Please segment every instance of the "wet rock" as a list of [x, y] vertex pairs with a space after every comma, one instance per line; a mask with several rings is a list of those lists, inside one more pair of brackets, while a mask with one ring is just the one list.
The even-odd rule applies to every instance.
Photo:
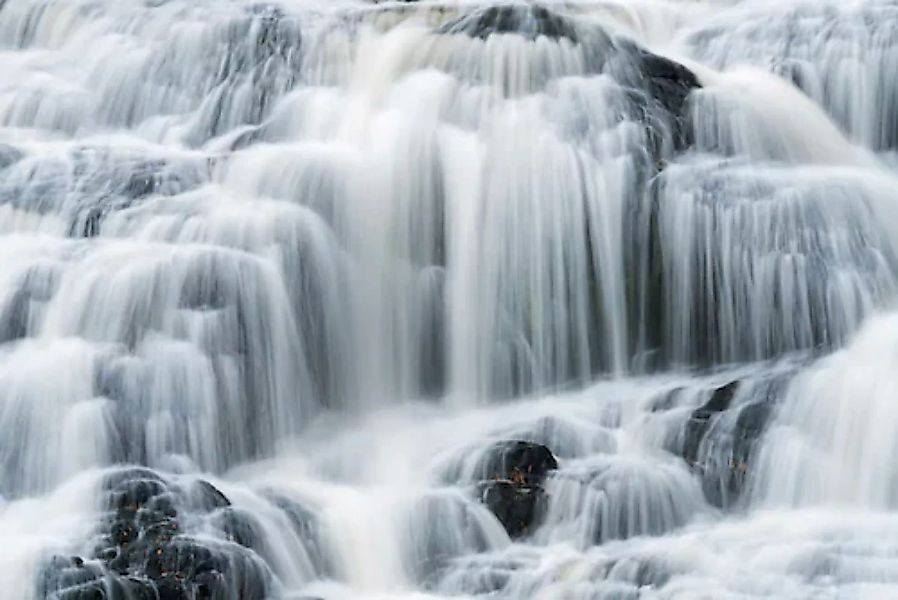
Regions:
[[542, 485], [548, 474], [558, 468], [557, 459], [546, 446], [524, 441], [503, 441], [488, 449], [478, 471], [483, 479], [477, 486], [479, 498], [497, 518], [511, 537], [520, 537], [529, 533], [536, 525], [547, 503], [547, 495]]
[[501, 480], [507, 480], [517, 483], [531, 485], [538, 485], [542, 483], [548, 473], [558, 468], [557, 460], [549, 448], [543, 445], [524, 441], [503, 441], [495, 445], [487, 451], [479, 470], [482, 479]]
[[478, 487], [481, 500], [497, 518], [512, 538], [521, 537], [528, 534], [537, 524], [547, 505], [547, 495], [544, 489], [538, 485], [530, 485], [507, 481], [500, 480], [481, 483]]
[[204, 480], [197, 480], [189, 491], [192, 502], [202, 509], [209, 511], [219, 508], [231, 507], [231, 502], [227, 497], [211, 484]]
[[696, 75], [684, 66], [669, 59], [638, 49], [637, 54], [640, 59], [640, 71], [645, 79], [650, 96], [663, 105], [668, 112], [682, 120], [685, 114], [686, 99], [692, 91], [702, 87]]
[[752, 456], [757, 443], [764, 433], [771, 417], [773, 407], [770, 402], [761, 401], [746, 405], [740, 411], [732, 435], [732, 443], [731, 456], [729, 464], [729, 477], [726, 483], [730, 497], [738, 497], [743, 489], [749, 472]]
[[751, 474], [755, 452], [768, 427], [776, 406], [783, 396], [786, 385], [791, 378], [791, 373], [783, 373], [758, 381], [738, 383], [734, 382], [715, 390], [707, 402], [691, 414], [683, 429], [682, 455], [700, 478], [705, 499], [711, 504], [725, 509], [736, 506], [742, 498], [745, 487]]
[[739, 382], [735, 381], [714, 390], [708, 401], [692, 413], [685, 426], [683, 448], [683, 456], [687, 462], [693, 465], [697, 462], [700, 448], [702, 441], [709, 429], [712, 417], [729, 409], [739, 387]]
[[649, 52], [628, 40], [616, 39], [615, 49], [609, 69], [614, 78], [631, 91], [628, 95], [630, 102], [629, 117], [643, 123], [647, 129], [648, 144], [656, 161], [663, 160], [673, 152], [683, 150], [693, 144], [692, 128], [689, 121], [688, 98], [693, 91], [702, 87], [696, 75], [683, 65], [664, 57]]
[[226, 508], [217, 512], [214, 522], [217, 526], [225, 535], [228, 540], [248, 548], [253, 548], [257, 543], [260, 536], [259, 529], [251, 515], [243, 511], [232, 508]]
[[485, 39], [494, 34], [516, 34], [532, 40], [542, 36], [552, 39], [563, 38], [575, 43], [578, 38], [575, 27], [568, 19], [541, 6], [510, 5], [482, 8], [445, 23], [437, 30], [441, 34], [464, 34], [474, 38]]
[[100, 526], [92, 555], [87, 559], [76, 557], [52, 557], [43, 568], [38, 583], [39, 596], [71, 600], [88, 598], [142, 600], [168, 600], [235, 597], [248, 600], [269, 598], [271, 574], [259, 557], [246, 547], [253, 542], [253, 537], [235, 515], [228, 519], [235, 542], [196, 539], [183, 532], [182, 511], [190, 510], [192, 514], [216, 511], [233, 511], [227, 498], [209, 482], [201, 481], [181, 486], [146, 468], [122, 469], [109, 475], [104, 483], [107, 513]]

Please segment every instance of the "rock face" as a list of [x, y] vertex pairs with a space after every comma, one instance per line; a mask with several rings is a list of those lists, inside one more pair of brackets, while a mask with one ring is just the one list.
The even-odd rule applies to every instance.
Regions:
[[549, 473], [558, 468], [557, 460], [546, 446], [523, 441], [508, 441], [497, 444], [488, 450], [479, 470], [484, 479], [477, 486], [480, 499], [498, 519], [511, 537], [520, 537], [528, 534], [538, 522], [546, 506], [548, 497], [542, 484]]
[[[246, 600], [263, 600], [270, 596], [271, 574], [260, 558], [245, 546], [252, 538], [252, 524], [232, 508], [228, 499], [208, 482], [200, 481], [186, 487], [176, 486], [153, 471], [135, 468], [120, 471], [108, 476], [104, 484], [107, 512], [101, 526], [92, 555], [88, 558], [55, 556], [46, 564], [38, 582], [38, 597], [60, 600], [112, 599], [147, 600], [182, 600], [240, 598]], [[198, 540], [182, 532], [182, 510], [190, 510], [191, 514], [219, 512], [227, 522], [232, 534], [229, 541]]]

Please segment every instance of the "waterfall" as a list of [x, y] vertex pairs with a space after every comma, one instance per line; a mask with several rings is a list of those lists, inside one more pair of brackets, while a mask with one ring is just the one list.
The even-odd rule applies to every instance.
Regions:
[[478, 598], [553, 600], [663, 598], [893, 598], [898, 588], [898, 177], [898, 4], [893, 0], [407, 0], [0, 0], [0, 587], [10, 599], [408, 600]]

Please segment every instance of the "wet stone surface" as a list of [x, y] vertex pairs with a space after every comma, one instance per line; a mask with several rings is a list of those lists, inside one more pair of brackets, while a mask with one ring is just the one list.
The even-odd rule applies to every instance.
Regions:
[[[251, 526], [231, 508], [229, 499], [208, 482], [200, 481], [187, 485], [176, 485], [153, 471], [135, 468], [119, 471], [107, 476], [104, 486], [107, 511], [101, 524], [92, 554], [85, 558], [57, 556], [50, 559], [41, 572], [38, 583], [38, 597], [61, 600], [112, 599], [148, 599], [181, 600], [238, 598], [249, 600], [269, 598], [273, 578], [264, 562], [246, 546], [251, 543]], [[183, 512], [204, 512], [222, 511], [231, 532], [229, 540], [199, 539], [183, 532]]]
[[479, 470], [484, 480], [477, 484], [477, 492], [480, 499], [498, 519], [512, 538], [526, 536], [538, 523], [547, 506], [548, 495], [542, 485], [548, 474], [558, 468], [557, 460], [547, 446], [523, 441], [505, 441], [494, 445], [486, 453]]

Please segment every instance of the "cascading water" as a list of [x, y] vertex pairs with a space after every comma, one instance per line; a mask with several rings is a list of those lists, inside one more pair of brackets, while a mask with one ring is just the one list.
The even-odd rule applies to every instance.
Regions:
[[892, 0], [477, 2], [367, 2], [363, 0], [0, 0], [0, 588], [5, 599], [365, 599], [898, 598], [898, 323], [894, 312], [898, 298], [898, 3]]

